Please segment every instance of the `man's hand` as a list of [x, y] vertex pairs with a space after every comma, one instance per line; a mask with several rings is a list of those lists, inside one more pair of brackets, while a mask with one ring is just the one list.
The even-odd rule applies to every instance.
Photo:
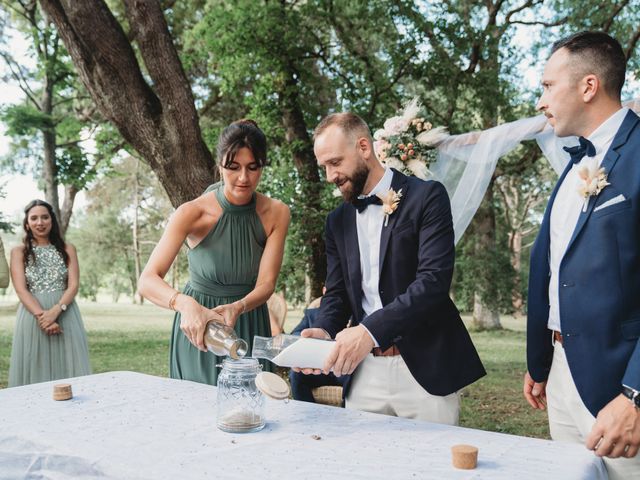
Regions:
[[371, 351], [374, 347], [374, 343], [368, 331], [361, 325], [347, 328], [338, 333], [336, 337], [336, 344], [333, 348], [323, 367], [323, 373], [327, 374], [332, 370], [336, 377], [353, 373], [354, 370]]
[[602, 457], [616, 458], [621, 457], [632, 458], [636, 456], [640, 447], [640, 412], [624, 395], [620, 394], [601, 409], [597, 416], [596, 421], [585, 443], [587, 448], [594, 451], [597, 456]]
[[545, 410], [546, 406], [546, 382], [536, 383], [531, 377], [527, 370], [524, 377], [524, 385], [523, 390], [524, 396], [530, 405], [535, 409]]

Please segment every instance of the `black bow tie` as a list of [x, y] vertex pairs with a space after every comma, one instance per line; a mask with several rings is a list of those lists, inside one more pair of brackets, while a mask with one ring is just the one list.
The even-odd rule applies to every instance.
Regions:
[[381, 199], [375, 195], [371, 195], [363, 198], [358, 198], [353, 201], [353, 205], [355, 206], [359, 213], [361, 213], [370, 205], [374, 204], [378, 205], [382, 205]]
[[564, 150], [570, 154], [571, 161], [576, 165], [585, 155], [591, 157], [595, 156], [596, 152], [595, 148], [592, 142], [581, 136], [579, 139], [579, 145], [572, 147], [563, 147]]

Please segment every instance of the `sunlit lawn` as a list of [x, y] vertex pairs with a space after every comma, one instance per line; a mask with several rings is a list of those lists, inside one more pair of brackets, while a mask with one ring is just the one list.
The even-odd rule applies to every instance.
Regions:
[[[488, 372], [487, 376], [464, 390], [460, 422], [462, 426], [529, 436], [548, 438], [548, 430], [545, 413], [531, 410], [522, 397], [522, 379], [525, 369], [525, 344], [524, 321], [506, 317], [502, 324], [508, 329], [492, 332], [470, 332]], [[80, 307], [88, 334], [92, 368], [94, 373], [118, 370], [130, 370], [160, 376], [168, 376], [168, 351], [172, 317], [171, 313], [151, 305], [140, 306], [121, 303], [82, 303]], [[5, 388], [7, 383], [12, 334], [15, 317], [15, 304], [5, 303], [0, 309], [0, 388]], [[289, 311], [285, 328], [288, 332], [296, 325], [303, 313], [299, 310]]]

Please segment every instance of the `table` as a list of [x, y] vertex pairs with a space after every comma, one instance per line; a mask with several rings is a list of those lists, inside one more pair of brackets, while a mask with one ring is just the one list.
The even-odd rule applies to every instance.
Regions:
[[[413, 479], [436, 478], [472, 479], [564, 479], [607, 478], [602, 462], [580, 445], [542, 440], [442, 425], [295, 401], [286, 403], [268, 399], [266, 407], [267, 425], [261, 432], [249, 434], [227, 434], [215, 428], [216, 404], [216, 387], [128, 372], [110, 372], [71, 379], [75, 398], [59, 402], [52, 399], [53, 382], [0, 390], [0, 479], [35, 477], [61, 479], [94, 478], [133, 479], [317, 479], [338, 478], [361, 479]], [[480, 448], [478, 469], [469, 471], [457, 470], [451, 466], [450, 446], [465, 442]]]

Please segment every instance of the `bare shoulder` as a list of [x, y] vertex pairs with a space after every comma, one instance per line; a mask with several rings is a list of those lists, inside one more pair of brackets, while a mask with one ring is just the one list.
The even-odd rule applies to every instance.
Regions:
[[193, 226], [197, 224], [206, 217], [214, 213], [213, 203], [217, 206], [217, 202], [213, 193], [208, 193], [184, 203], [178, 207], [170, 218], [170, 222], [177, 223], [181, 225], [189, 225]]
[[257, 193], [256, 208], [258, 212], [261, 216], [265, 215], [277, 221], [289, 220], [290, 215], [290, 210], [288, 206], [280, 200], [274, 199], [262, 194]]
[[258, 193], [256, 201], [256, 210], [264, 225], [267, 235], [269, 235], [278, 227], [282, 225], [287, 229], [290, 221], [290, 210], [288, 206], [280, 200], [274, 199], [262, 194]]
[[76, 254], [76, 249], [74, 245], [70, 243], [65, 243], [65, 250], [69, 255], [74, 254]]
[[19, 245], [14, 247], [11, 249], [11, 258], [20, 259], [24, 258], [24, 247], [23, 245]]

